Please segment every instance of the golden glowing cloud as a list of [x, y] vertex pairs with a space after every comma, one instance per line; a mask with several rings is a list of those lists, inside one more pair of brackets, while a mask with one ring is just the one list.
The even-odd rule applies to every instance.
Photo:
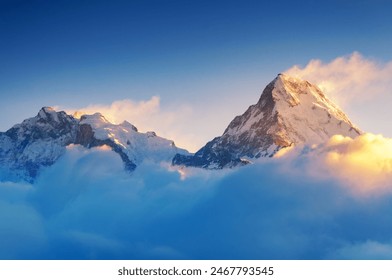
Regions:
[[353, 139], [339, 135], [334, 136], [319, 150], [315, 150], [319, 161], [322, 165], [321, 169], [325, 169], [327, 175], [337, 178], [341, 181], [343, 185], [348, 185], [354, 190], [360, 193], [366, 193], [374, 191], [387, 190], [392, 190], [392, 139], [383, 137], [382, 135], [376, 135], [368, 133]]

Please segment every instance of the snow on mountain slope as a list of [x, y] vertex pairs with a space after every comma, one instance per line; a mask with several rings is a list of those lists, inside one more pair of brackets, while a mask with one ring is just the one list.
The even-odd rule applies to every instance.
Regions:
[[176, 153], [189, 155], [188, 151], [176, 147], [173, 141], [159, 137], [153, 132], [139, 133], [133, 125], [125, 121], [119, 125], [115, 125], [109, 122], [99, 113], [92, 115], [84, 115], [79, 119], [69, 115], [62, 111], [58, 112], [49, 107], [43, 107], [36, 116], [14, 126], [4, 133], [0, 133], [0, 180], [17, 180], [21, 179], [32, 182], [38, 176], [41, 169], [55, 163], [66, 151], [66, 146], [73, 144], [79, 144], [87, 148], [95, 147], [104, 145], [108, 146], [122, 158], [126, 170], [132, 171], [145, 160], [157, 162], [165, 161], [170, 162]]
[[42, 108], [36, 116], [16, 125], [4, 133], [0, 133], [0, 180], [6, 178], [22, 178], [31, 182], [38, 176], [41, 169], [54, 163], [65, 153], [67, 145], [76, 144], [89, 148], [107, 145], [122, 158], [126, 170], [132, 171], [144, 161], [172, 161], [174, 165], [193, 166], [216, 169], [246, 164], [252, 159], [262, 157], [271, 157], [282, 148], [300, 144], [316, 144], [324, 142], [334, 135], [339, 134], [353, 138], [361, 134], [360, 130], [352, 124], [346, 115], [323, 94], [319, 88], [307, 82], [280, 73], [264, 90], [257, 104], [250, 106], [243, 115], [235, 117], [222, 135], [209, 142], [194, 155], [190, 155], [187, 151], [176, 147], [173, 141], [159, 137], [154, 132], [140, 133], [135, 126], [125, 121], [118, 125], [110, 123], [102, 114], [83, 115], [79, 118], [68, 115], [64, 112], [57, 112], [49, 107]]
[[3, 172], [13, 174], [17, 177], [30, 179], [37, 177], [40, 167], [52, 165], [65, 151], [65, 147], [73, 142], [76, 136], [77, 130], [77, 122], [73, 117], [68, 115], [64, 112], [55, 112], [52, 108], [44, 107], [39, 112], [37, 116], [25, 120], [20, 124], [15, 125], [5, 133], [0, 133], [0, 165]]
[[140, 133], [135, 126], [126, 121], [118, 125], [113, 124], [106, 120], [104, 116], [99, 113], [91, 115], [83, 115], [80, 119], [80, 126], [89, 125], [92, 129], [94, 136], [97, 140], [110, 140], [122, 150], [132, 162], [138, 165], [145, 160], [158, 162], [161, 161], [171, 161], [174, 156], [178, 153], [185, 154], [189, 154], [186, 150], [176, 147], [173, 141], [157, 136], [155, 132]]
[[210, 141], [193, 156], [176, 155], [172, 163], [176, 165], [195, 166], [213, 169], [247, 164], [250, 159], [262, 157], [271, 157], [280, 149], [294, 145], [303, 144], [316, 144], [324, 142], [334, 135], [339, 134], [353, 138], [361, 134], [360, 130], [354, 126], [345, 114], [323, 94], [319, 88], [306, 81], [294, 78], [280, 73], [264, 90], [257, 104], [250, 106], [243, 115], [235, 117], [221, 136]]

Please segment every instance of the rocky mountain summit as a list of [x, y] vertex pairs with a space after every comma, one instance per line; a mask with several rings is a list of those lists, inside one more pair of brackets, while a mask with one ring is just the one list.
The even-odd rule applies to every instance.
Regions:
[[95, 147], [107, 146], [121, 157], [126, 170], [131, 172], [144, 161], [160, 162], [165, 161], [176, 165], [218, 169], [246, 164], [259, 157], [272, 157], [280, 150], [288, 147], [302, 144], [307, 145], [323, 143], [336, 134], [354, 138], [362, 133], [337, 106], [326, 97], [318, 87], [306, 81], [291, 77], [280, 73], [264, 90], [258, 102], [247, 109], [245, 113], [234, 118], [221, 136], [215, 138], [194, 154], [190, 154], [186, 150], [176, 147], [173, 141], [158, 136], [153, 132], [140, 133], [135, 126], [126, 121], [118, 125], [110, 122], [101, 114], [74, 116], [62, 111], [58, 112], [49, 107], [42, 108], [36, 116], [25, 120], [0, 135], [0, 179], [34, 181], [43, 169], [54, 164], [65, 152], [68, 145], [80, 145], [88, 149]]
[[24, 120], [21, 124], [17, 124], [7, 131], [0, 134], [0, 172], [10, 180], [22, 179], [30, 182], [34, 181], [44, 167], [53, 165], [66, 151], [66, 147], [71, 144], [78, 144], [88, 148], [108, 146], [121, 157], [126, 170], [132, 171], [145, 160], [160, 162], [165, 161], [171, 162], [172, 158], [177, 154], [189, 155], [188, 151], [176, 147], [173, 141], [157, 136], [154, 132], [140, 133], [135, 126], [125, 121], [118, 125], [110, 123], [100, 112], [92, 115], [82, 115], [79, 119], [62, 111], [58, 112], [49, 107], [43, 107], [35, 117]]
[[177, 154], [172, 161], [174, 165], [201, 167], [211, 169], [217, 169], [247, 164], [250, 160], [261, 157], [272, 157], [281, 149], [300, 144], [316, 144], [324, 142], [334, 135], [339, 134], [354, 138], [362, 133], [337, 106], [328, 99], [318, 87], [306, 81], [283, 74], [279, 74], [264, 90], [258, 102], [247, 109], [245, 113], [233, 119], [224, 132], [222, 136], [214, 138], [192, 156]]

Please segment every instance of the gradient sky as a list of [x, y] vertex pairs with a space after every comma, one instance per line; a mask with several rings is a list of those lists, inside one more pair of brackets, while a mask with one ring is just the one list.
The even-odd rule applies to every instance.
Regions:
[[240, 114], [250, 105], [257, 101], [262, 90], [278, 73], [296, 64], [303, 65], [315, 58], [326, 61], [358, 51], [363, 55], [384, 62], [391, 61], [392, 25], [392, 3], [388, 1], [155, 1], [35, 1], [1, 0], [0, 5], [0, 110], [0, 131], [4, 131], [24, 119], [36, 115], [41, 106], [59, 106], [63, 108], [82, 108], [92, 104], [109, 104], [116, 100], [131, 99], [136, 101], [147, 100], [154, 96], [159, 96], [163, 108], [184, 104], [190, 105], [198, 115], [208, 119], [218, 118], [220, 130], [209, 132], [219, 136], [234, 116]]

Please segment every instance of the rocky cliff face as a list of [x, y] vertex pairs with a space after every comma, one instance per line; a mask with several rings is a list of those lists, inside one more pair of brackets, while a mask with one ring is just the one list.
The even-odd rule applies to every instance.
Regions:
[[317, 144], [328, 140], [332, 135], [339, 134], [353, 138], [361, 134], [360, 130], [354, 126], [345, 114], [323, 94], [319, 88], [306, 81], [294, 78], [280, 73], [264, 90], [257, 104], [250, 106], [245, 113], [234, 118], [221, 136], [215, 138], [198, 151], [194, 156], [176, 155], [173, 160], [173, 164], [177, 165], [192, 166], [214, 169], [246, 164], [252, 159], [262, 157], [271, 157], [282, 148], [300, 144]]
[[85, 115], [77, 118], [62, 112], [58, 112], [48, 107], [42, 108], [36, 116], [16, 125], [4, 133], [0, 133], [0, 175], [10, 180], [22, 179], [33, 182], [42, 169], [55, 163], [66, 151], [66, 147], [71, 144], [77, 144], [90, 148], [107, 145], [123, 159], [125, 169], [131, 172], [144, 161], [152, 161], [156, 162], [167, 161], [177, 165], [201, 167], [211, 169], [217, 169], [247, 164], [253, 159], [261, 157], [272, 157], [281, 149], [294, 145], [323, 143], [336, 133], [353, 138], [361, 134], [360, 130], [352, 124], [346, 115], [323, 94], [318, 87], [307, 82], [280, 73], [265, 89], [258, 102], [247, 109], [245, 113], [234, 118], [222, 135], [209, 142], [192, 156], [185, 150], [176, 147], [173, 141], [159, 137], [153, 132], [139, 133], [136, 127], [126, 121], [118, 125], [112, 124], [102, 114]]
[[176, 147], [173, 141], [159, 137], [154, 132], [140, 133], [132, 124], [125, 122], [119, 125], [115, 125], [109, 122], [99, 113], [92, 115], [84, 115], [79, 119], [67, 114], [63, 111], [57, 112], [49, 107], [43, 107], [36, 116], [16, 125], [4, 133], [0, 133], [0, 172], [4, 178], [0, 178], [0, 180], [24, 180], [33, 182], [42, 169], [55, 163], [66, 151], [66, 147], [71, 144], [78, 144], [88, 148], [98, 147], [104, 145], [108, 146], [121, 157], [126, 171], [132, 171], [145, 160], [159, 161], [171, 161], [175, 154], [189, 154], [187, 151]]
[[16, 125], [4, 133], [0, 133], [0, 166], [5, 170], [17, 177], [25, 178], [29, 181], [37, 176], [41, 167], [52, 165], [64, 152], [66, 146], [74, 142], [77, 134], [77, 125], [78, 121], [64, 112], [55, 112], [52, 108], [45, 107], [40, 110], [37, 116], [26, 120], [20, 124]]

